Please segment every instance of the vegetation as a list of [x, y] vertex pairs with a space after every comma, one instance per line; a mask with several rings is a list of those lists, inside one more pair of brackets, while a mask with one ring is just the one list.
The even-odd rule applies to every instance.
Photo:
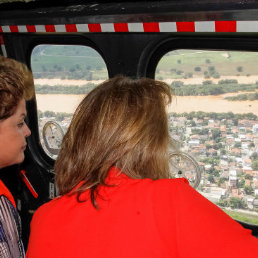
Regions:
[[68, 117], [72, 117], [73, 114], [71, 114], [63, 112], [59, 112], [47, 111], [43, 112], [40, 110], [37, 111], [38, 115], [38, 118], [48, 117], [51, 118], [49, 117], [53, 117], [58, 121], [63, 121], [64, 119], [64, 118]]
[[246, 204], [242, 199], [234, 197], [231, 197], [230, 200], [229, 204], [231, 208], [236, 209], [234, 208], [239, 209], [244, 209], [248, 206]]
[[169, 114], [170, 116], [177, 117], [185, 117], [189, 120], [192, 120], [193, 118], [204, 119], [208, 119], [206, 118], [217, 120], [222, 120], [224, 119], [231, 120], [234, 122], [243, 119], [253, 120], [257, 120], [258, 118], [255, 114], [251, 113], [242, 114], [238, 114], [231, 112], [223, 113], [209, 112], [211, 113], [200, 111], [197, 112], [193, 111], [194, 112], [187, 113], [185, 112], [181, 114], [179, 113], [175, 113], [173, 112]]
[[106, 65], [102, 57], [93, 49], [89, 47], [83, 46], [75, 46], [49, 45], [40, 45], [34, 48], [31, 61], [34, 78], [51, 78], [74, 79], [84, 79], [88, 80], [99, 79], [106, 79], [108, 76]]
[[244, 186], [244, 190], [247, 195], [252, 195], [254, 193], [254, 189], [250, 186]]
[[37, 94], [87, 94], [97, 85], [90, 83], [89, 83], [82, 86], [66, 86], [58, 85], [54, 86], [42, 85], [35, 85], [35, 89]]
[[252, 163], [252, 169], [257, 171], [258, 169], [258, 160], [254, 160]]
[[[258, 88], [258, 84], [239, 84], [236, 82], [232, 82], [235, 80], [222, 80], [217, 83], [219, 84], [212, 83], [212, 81], [208, 80], [203, 83], [204, 84], [184, 85], [184, 83], [180, 81], [176, 81], [172, 82], [171, 87], [174, 91], [177, 96], [197, 96], [218, 95], [227, 93], [231, 93], [241, 91], [254, 91]], [[253, 93], [249, 95], [253, 95], [258, 98], [258, 93]], [[231, 100], [235, 97], [229, 97], [225, 99]], [[254, 96], [250, 96], [250, 98], [254, 98]]]
[[255, 225], [258, 225], [258, 220], [257, 216], [250, 214], [239, 212], [223, 209], [223, 211], [233, 218], [233, 219]]
[[247, 100], [251, 101], [258, 100], [258, 92], [254, 93], [244, 94], [239, 94], [235, 96], [227, 97], [224, 99], [231, 101], [243, 101]]
[[[156, 72], [157, 77], [162, 75], [163, 79], [172, 78], [177, 79], [184, 78], [184, 75], [190, 72], [194, 72], [196, 74], [200, 77], [205, 76], [209, 78], [220, 76], [216, 78], [218, 78], [222, 76], [257, 75], [257, 67], [258, 53], [256, 52], [249, 53], [242, 51], [242, 52], [215, 51], [193, 50], [184, 50], [180, 49], [169, 52], [161, 59], [158, 65]], [[177, 69], [184, 72], [180, 74], [176, 73]], [[182, 63], [177, 63], [179, 59]]]

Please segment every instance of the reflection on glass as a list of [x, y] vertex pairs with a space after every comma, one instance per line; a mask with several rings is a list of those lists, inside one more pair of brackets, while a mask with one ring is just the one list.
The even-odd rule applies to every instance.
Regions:
[[176, 50], [168, 53], [160, 60], [156, 70], [156, 79], [166, 81], [173, 89], [176, 95], [168, 111], [169, 130], [173, 138], [180, 141], [180, 150], [194, 157], [202, 171], [200, 183], [197, 190], [207, 198], [218, 205], [234, 218], [252, 224], [258, 225], [258, 97], [258, 53], [225, 51], [183, 50]]
[[[31, 63], [35, 86], [37, 102], [39, 131], [40, 139], [43, 148], [49, 156], [55, 159], [58, 153], [58, 149], [61, 145], [62, 137], [59, 130], [55, 130], [60, 126], [64, 133], [65, 133], [71, 121], [73, 113], [80, 102], [83, 98], [87, 94], [97, 85], [108, 78], [106, 66], [102, 58], [94, 49], [85, 46], [65, 45], [38, 45], [33, 50], [31, 58]], [[43, 136], [43, 129], [45, 126], [45, 139]], [[54, 122], [50, 126], [50, 121]]]

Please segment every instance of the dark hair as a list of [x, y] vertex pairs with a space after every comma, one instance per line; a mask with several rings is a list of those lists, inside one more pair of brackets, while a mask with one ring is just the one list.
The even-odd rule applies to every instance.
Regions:
[[[165, 109], [166, 105], [171, 102], [171, 89], [166, 83], [147, 78], [138, 79], [134, 80], [127, 77], [118, 76], [104, 82], [88, 94], [79, 105], [75, 113], [69, 128], [63, 140], [60, 152], [55, 164], [56, 182], [60, 195], [77, 193], [78, 201], [80, 201], [80, 194], [90, 188], [91, 194], [91, 200], [94, 206], [97, 207], [96, 200], [97, 189], [99, 185], [105, 185], [105, 180], [109, 170], [114, 165], [131, 178], [146, 178], [157, 179], [169, 177], [168, 158], [168, 146], [169, 138], [167, 117]], [[84, 182], [75, 190], [71, 193], [72, 189], [82, 181]]]
[[34, 94], [34, 90], [33, 77], [31, 71], [27, 67], [27, 66], [19, 62], [12, 59], [0, 56], [0, 120], [5, 119], [13, 115], [20, 100], [23, 98], [27, 100], [31, 98]]

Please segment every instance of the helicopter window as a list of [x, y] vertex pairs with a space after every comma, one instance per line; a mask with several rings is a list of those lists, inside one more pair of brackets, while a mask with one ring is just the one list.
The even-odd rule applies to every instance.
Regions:
[[98, 84], [108, 78], [108, 74], [105, 62], [97, 51], [90, 47], [74, 45], [38, 45], [33, 50], [31, 58], [31, 65], [33, 74], [36, 93], [39, 131], [41, 144], [46, 153], [52, 158], [56, 160], [63, 136], [71, 122], [72, 116], [77, 106], [84, 96], [94, 88]]
[[175, 96], [168, 110], [169, 130], [172, 138], [177, 145], [177, 150], [171, 150], [170, 166], [172, 175], [177, 177], [186, 176], [190, 182], [201, 194], [220, 207], [234, 219], [251, 224], [258, 225], [258, 74], [257, 70], [258, 64], [258, 53], [251, 52], [227, 51], [183, 50], [168, 51], [160, 60], [156, 69], [155, 78], [166, 81], [174, 90]]

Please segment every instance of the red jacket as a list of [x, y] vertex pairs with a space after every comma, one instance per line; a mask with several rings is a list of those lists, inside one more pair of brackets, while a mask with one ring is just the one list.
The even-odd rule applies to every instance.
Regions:
[[118, 175], [113, 168], [109, 174], [107, 181], [115, 187], [101, 187], [99, 192], [102, 198], [98, 198], [99, 210], [94, 209], [89, 199], [89, 191], [85, 192], [82, 196], [88, 199], [86, 202], [78, 203], [75, 195], [70, 197], [64, 196], [56, 199], [42, 206], [36, 211], [31, 224], [31, 234], [26, 258], [55, 258], [59, 257], [66, 258], [76, 257], [107, 258], [151, 258], [158, 257], [189, 258], [193, 257], [197, 258], [226, 257], [240, 258], [258, 257], [258, 239], [252, 236], [250, 231], [246, 230], [217, 207], [202, 196], [190, 186], [185, 179], [165, 179], [153, 181], [149, 179], [132, 180], [123, 173]]
[[13, 197], [11, 193], [1, 180], [0, 181], [0, 196], [3, 195], [10, 201], [15, 208], [16, 208], [16, 204]]

